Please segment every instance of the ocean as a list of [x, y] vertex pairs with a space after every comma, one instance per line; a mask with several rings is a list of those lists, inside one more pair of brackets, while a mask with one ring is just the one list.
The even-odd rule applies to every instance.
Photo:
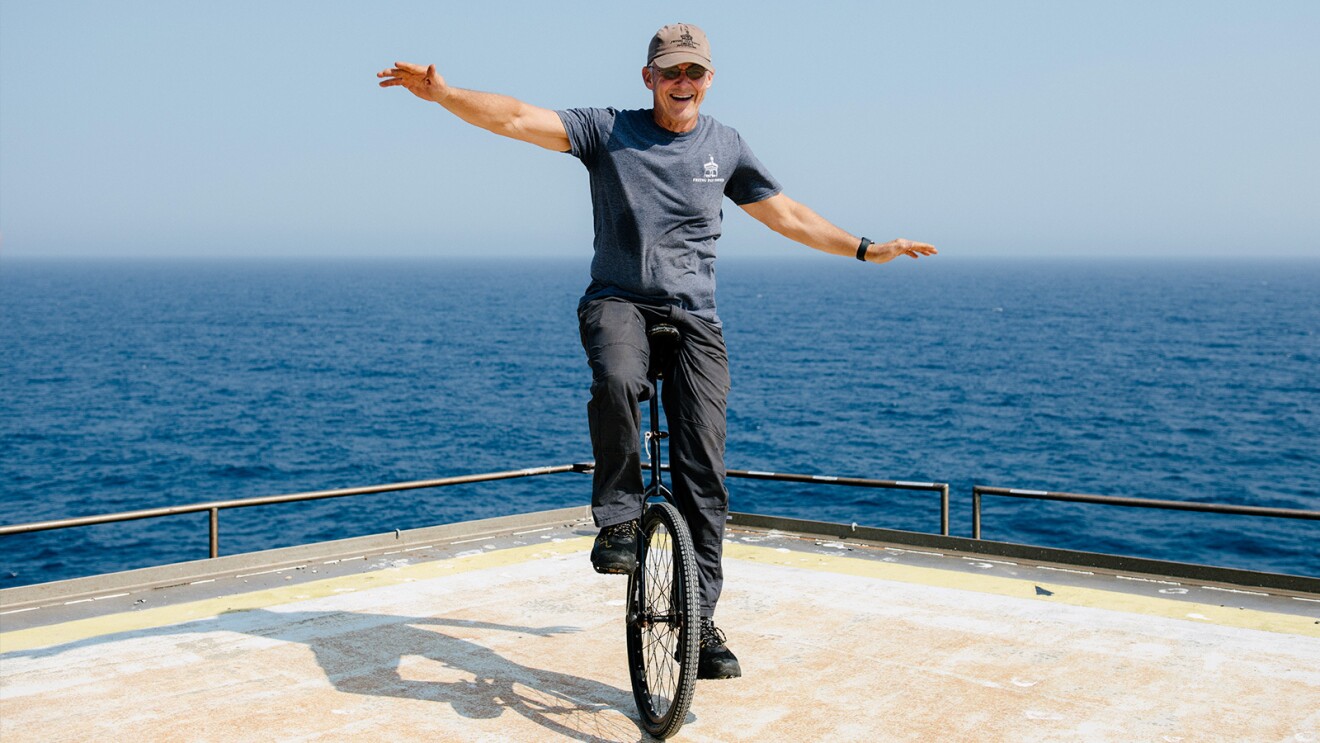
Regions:
[[[962, 260], [945, 255], [877, 267], [820, 256], [763, 263], [741, 256], [721, 260], [719, 302], [732, 364], [727, 464], [730, 468], [951, 483], [953, 534], [970, 536], [971, 487], [981, 485], [1317, 510], [1320, 502], [1320, 262]], [[578, 340], [575, 307], [586, 282], [587, 258], [554, 260], [51, 262], [0, 260], [0, 523], [9, 524], [164, 506], [591, 460], [585, 413], [590, 375]], [[988, 539], [1314, 576], [1320, 575], [1320, 522], [986, 498], [982, 534]], [[590, 502], [588, 475], [567, 475], [222, 512], [221, 553], [228, 554]], [[206, 557], [206, 517], [202, 514], [0, 538], [0, 588]], [[934, 495], [730, 479], [732, 509], [935, 533], [940, 517]]]

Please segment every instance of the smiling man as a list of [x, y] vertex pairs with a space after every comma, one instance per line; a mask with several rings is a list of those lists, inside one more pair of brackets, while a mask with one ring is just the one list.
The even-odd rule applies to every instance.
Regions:
[[699, 113], [716, 74], [706, 34], [689, 23], [662, 27], [651, 40], [641, 78], [652, 94], [651, 110], [584, 109], [548, 110], [505, 96], [450, 87], [432, 66], [400, 63], [378, 74], [382, 87], [401, 86], [481, 128], [579, 158], [589, 172], [595, 231], [591, 281], [578, 307], [581, 338], [593, 374], [588, 419], [596, 465], [592, 500], [594, 521], [601, 528], [590, 557], [598, 572], [626, 574], [632, 572], [644, 492], [640, 462], [640, 402], [649, 395], [647, 330], [663, 322], [678, 327], [683, 340], [672, 369], [666, 369], [662, 399], [671, 430], [670, 447], [674, 497], [693, 531], [700, 577], [702, 621], [699, 679], [740, 677], [741, 667], [712, 620], [722, 587], [722, 542], [728, 507], [724, 465], [728, 360], [715, 304], [715, 260], [725, 196], [772, 230], [812, 248], [873, 263], [936, 253], [931, 245], [900, 239], [881, 244], [849, 234], [787, 196], [735, 130]]

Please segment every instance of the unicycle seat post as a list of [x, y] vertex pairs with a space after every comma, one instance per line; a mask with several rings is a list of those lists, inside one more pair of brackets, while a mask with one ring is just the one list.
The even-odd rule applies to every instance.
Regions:
[[659, 421], [660, 409], [659, 395], [660, 391], [659, 380], [664, 378], [664, 370], [670, 368], [681, 341], [681, 335], [677, 328], [667, 323], [658, 323], [648, 328], [648, 338], [650, 346], [650, 359], [647, 376], [651, 386], [651, 392], [649, 404], [650, 416], [650, 427], [646, 433], [647, 451], [650, 462], [651, 478], [647, 493], [648, 498], [665, 494], [662, 482], [662, 456], [661, 441], [668, 438], [668, 432], [661, 430]]

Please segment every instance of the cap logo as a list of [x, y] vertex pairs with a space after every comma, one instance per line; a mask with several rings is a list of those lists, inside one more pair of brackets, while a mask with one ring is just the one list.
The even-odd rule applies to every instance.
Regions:
[[683, 32], [679, 39], [672, 42], [673, 45], [681, 47], [694, 48], [698, 47], [695, 40], [686, 27], [683, 27]]

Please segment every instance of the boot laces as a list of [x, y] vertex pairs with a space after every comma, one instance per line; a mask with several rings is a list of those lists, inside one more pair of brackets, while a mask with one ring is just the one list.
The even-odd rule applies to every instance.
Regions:
[[705, 648], [712, 648], [724, 645], [727, 639], [723, 632], [714, 625], [713, 620], [706, 618], [702, 618], [701, 623], [700, 647]]
[[609, 527], [605, 530], [610, 538], [629, 537], [636, 533], [638, 529], [638, 523], [634, 520], [625, 522]]

